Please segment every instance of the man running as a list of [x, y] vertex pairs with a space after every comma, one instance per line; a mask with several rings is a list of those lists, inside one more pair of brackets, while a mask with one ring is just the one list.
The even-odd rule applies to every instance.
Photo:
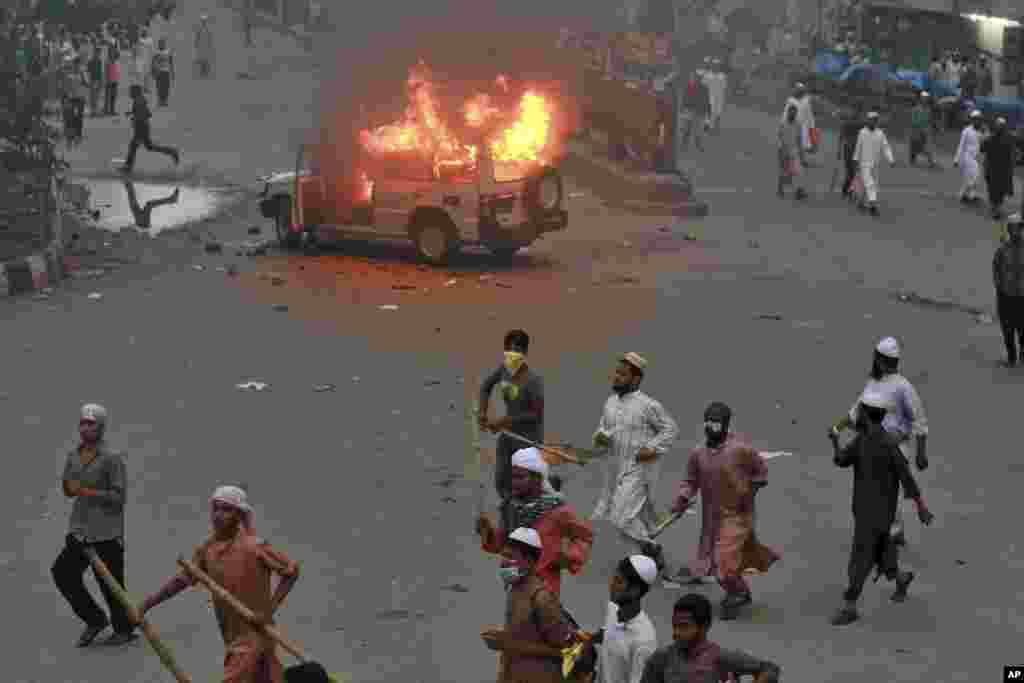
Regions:
[[686, 477], [680, 485], [678, 497], [673, 507], [673, 513], [684, 514], [699, 493], [702, 505], [702, 527], [697, 555], [693, 562], [679, 571], [678, 579], [691, 583], [700, 583], [703, 577], [714, 573], [726, 594], [721, 604], [723, 619], [736, 619], [740, 609], [752, 602], [751, 588], [742, 575], [750, 569], [762, 574], [781, 557], [778, 553], [758, 542], [754, 528], [756, 495], [767, 483], [767, 466], [759, 453], [729, 432], [733, 411], [724, 403], [714, 402], [704, 411], [705, 446], [694, 450], [689, 459]]
[[609, 519], [626, 540], [636, 546], [640, 552], [655, 559], [660, 571], [666, 566], [663, 551], [651, 536], [657, 524], [653, 493], [659, 477], [661, 462], [679, 435], [677, 424], [660, 403], [639, 390], [647, 367], [647, 360], [631, 351], [621, 357], [613, 375], [613, 394], [606, 401], [594, 440], [595, 446], [610, 448], [610, 454], [605, 465], [605, 486], [592, 516], [593, 520]]
[[896, 590], [892, 596], [894, 602], [905, 602], [908, 588], [915, 576], [913, 572], [900, 572], [898, 565], [898, 549], [889, 532], [897, 511], [900, 486], [904, 489], [906, 497], [915, 501], [921, 523], [931, 525], [933, 516], [926, 506], [906, 460], [891, 435], [882, 427], [890, 402], [889, 398], [881, 392], [869, 391], [861, 398], [857, 423], [857, 436], [844, 448], [839, 447], [839, 432], [835, 428], [828, 433], [833, 447], [835, 464], [841, 468], [854, 467], [853, 513], [855, 521], [854, 537], [849, 564], [849, 586], [844, 595], [844, 604], [832, 619], [832, 625], [847, 625], [859, 619], [857, 603], [872, 567], [877, 567], [878, 574], [896, 583]]
[[125, 173], [133, 172], [137, 152], [140, 145], [148, 150], [160, 153], [170, 157], [177, 167], [180, 161], [180, 153], [175, 148], [157, 145], [152, 141], [151, 132], [151, 123], [152, 113], [146, 100], [142, 87], [136, 84], [131, 86], [130, 91], [133, 102], [131, 111], [127, 115], [131, 118], [133, 127], [133, 135], [130, 142], [129, 151], [124, 163], [120, 170]]
[[[223, 683], [284, 683], [283, 669], [275, 653], [275, 642], [263, 632], [261, 626], [273, 623], [274, 615], [293, 588], [299, 576], [299, 565], [255, 535], [252, 523], [252, 510], [244, 490], [235, 486], [221, 486], [215, 490], [210, 502], [210, 517], [214, 533], [193, 553], [193, 563], [254, 613], [260, 623], [251, 623], [214, 595], [213, 604], [226, 648]], [[157, 592], [144, 600], [137, 611], [142, 615], [195, 584], [195, 579], [182, 572], [175, 575]], [[271, 594], [271, 574], [276, 574], [281, 580]]]

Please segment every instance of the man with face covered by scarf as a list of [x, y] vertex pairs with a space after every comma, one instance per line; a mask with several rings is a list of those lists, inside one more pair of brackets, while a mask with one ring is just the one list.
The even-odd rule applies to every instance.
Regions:
[[[867, 393], [879, 393], [887, 398], [889, 406], [883, 422], [883, 427], [895, 440], [907, 461], [913, 460], [918, 470], [923, 471], [930, 465], [927, 454], [928, 424], [921, 399], [914, 386], [899, 372], [901, 351], [898, 341], [892, 337], [886, 337], [877, 344], [873, 355], [870, 377], [863, 390], [861, 396]], [[845, 417], [835, 424], [834, 428], [840, 432], [854, 427], [860, 412], [860, 398], [857, 399]], [[898, 506], [892, 530], [893, 540], [898, 545], [906, 545], [903, 523], [902, 512]]]
[[726, 595], [722, 602], [722, 618], [735, 619], [740, 609], [752, 602], [751, 589], [742, 575], [749, 570], [762, 574], [780, 558], [779, 554], [758, 542], [754, 528], [756, 495], [767, 483], [767, 466], [757, 451], [734, 436], [730, 431], [732, 411], [725, 403], [713, 402], [704, 413], [705, 446], [695, 449], [691, 454], [673, 511], [678, 514], [685, 513], [699, 492], [702, 505], [702, 528], [697, 558], [679, 572], [679, 579], [698, 584], [703, 576], [714, 573]]
[[502, 502], [501, 525], [497, 527], [487, 515], [481, 515], [477, 523], [477, 532], [481, 535], [482, 550], [496, 555], [501, 552], [511, 530], [522, 527], [535, 530], [544, 541], [544, 550], [535, 569], [549, 591], [555, 595], [560, 595], [560, 576], [564, 569], [574, 575], [579, 574], [589, 558], [593, 537], [590, 525], [577, 517], [573, 509], [545, 483], [548, 478], [548, 466], [537, 448], [527, 448], [516, 452], [511, 461], [511, 497]]
[[639, 390], [647, 364], [646, 359], [632, 351], [621, 356], [612, 378], [613, 395], [606, 400], [594, 439], [595, 447], [610, 449], [605, 468], [605, 482], [602, 494], [592, 515], [593, 520], [607, 519], [619, 530], [620, 534], [640, 552], [653, 558], [662, 571], [665, 566], [663, 551], [651, 536], [657, 524], [653, 495], [654, 488], [659, 478], [661, 463], [678, 436], [677, 424], [661, 403]]
[[[273, 623], [273, 617], [294, 586], [299, 576], [299, 565], [255, 535], [252, 523], [252, 510], [244, 490], [236, 486], [221, 486], [215, 490], [210, 502], [211, 536], [193, 552], [192, 562], [254, 613], [259, 623], [251, 623], [214, 595], [213, 604], [226, 649], [223, 683], [284, 683], [285, 679], [281, 664], [276, 655], [274, 641], [264, 634], [260, 626]], [[137, 610], [143, 616], [150, 610], [195, 584], [194, 579], [181, 571], [168, 581], [160, 591], [144, 600]], [[281, 578], [271, 594], [271, 574]]]
[[62, 479], [64, 496], [74, 500], [64, 548], [51, 568], [51, 574], [58, 589], [80, 619], [87, 625], [78, 642], [78, 647], [87, 647], [110, 624], [115, 632], [104, 642], [119, 645], [133, 641], [137, 636], [126, 612], [102, 580], [98, 582], [110, 611], [109, 619], [84, 586], [84, 574], [91, 564], [83, 550], [90, 546], [121, 585], [125, 585], [124, 511], [127, 485], [126, 468], [124, 456], [111, 448], [105, 437], [108, 425], [107, 410], [98, 404], [88, 404], [82, 407], [79, 425], [80, 444], [68, 453]]
[[[505, 625], [506, 647], [502, 654], [497, 683], [559, 683], [563, 680], [560, 650], [570, 646], [580, 638], [578, 629], [561, 605], [558, 595], [547, 588], [546, 581], [537, 573], [548, 545], [534, 529], [520, 527], [512, 531], [501, 546], [502, 562], [498, 574], [506, 589], [506, 618]], [[551, 655], [542, 657], [537, 650], [550, 649]], [[579, 680], [576, 675], [568, 680]]]
[[[481, 428], [493, 431], [508, 431], [519, 435], [535, 443], [542, 443], [544, 436], [544, 390], [542, 378], [526, 362], [530, 339], [524, 330], [511, 330], [504, 337], [504, 362], [488, 376], [481, 385], [479, 399], [479, 419]], [[506, 499], [511, 495], [510, 462], [512, 455], [524, 445], [516, 439], [502, 435], [498, 440], [496, 451], [495, 484], [499, 498]], [[506, 416], [496, 420], [489, 419], [488, 411], [491, 394], [499, 385], [505, 402]]]

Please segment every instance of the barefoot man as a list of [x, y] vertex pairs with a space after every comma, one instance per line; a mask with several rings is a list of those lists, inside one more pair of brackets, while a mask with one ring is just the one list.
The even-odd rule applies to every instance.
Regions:
[[[260, 624], [251, 623], [214, 596], [214, 607], [225, 645], [224, 683], [284, 683], [283, 669], [275, 653], [275, 644], [259, 627], [273, 622], [273, 615], [293, 588], [299, 576], [299, 566], [253, 533], [252, 510], [244, 490], [235, 486], [222, 486], [215, 491], [211, 499], [211, 519], [213, 534], [193, 553], [193, 563], [257, 615]], [[138, 608], [141, 615], [193, 585], [194, 580], [182, 572], [169, 580], [159, 592], [146, 599]], [[271, 593], [271, 574], [281, 577], [275, 591]]]

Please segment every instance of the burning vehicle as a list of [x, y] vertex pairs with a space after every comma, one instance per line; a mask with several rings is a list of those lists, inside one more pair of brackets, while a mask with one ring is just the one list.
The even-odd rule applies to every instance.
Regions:
[[285, 247], [296, 247], [305, 238], [321, 244], [347, 239], [410, 239], [423, 261], [440, 266], [464, 246], [483, 246], [496, 255], [510, 255], [551, 232], [566, 230], [568, 223], [562, 178], [557, 167], [562, 142], [555, 97], [539, 86], [512, 86], [505, 76], [498, 76], [486, 91], [467, 96], [446, 97], [423, 62], [413, 68], [405, 85], [407, 105], [400, 121], [359, 129], [353, 166], [331, 171], [309, 146], [300, 147], [294, 171], [267, 176], [260, 207], [264, 217], [273, 219], [278, 240]]

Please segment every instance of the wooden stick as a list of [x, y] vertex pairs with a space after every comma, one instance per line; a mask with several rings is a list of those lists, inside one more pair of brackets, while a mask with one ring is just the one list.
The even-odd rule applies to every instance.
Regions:
[[520, 435], [507, 430], [502, 430], [497, 432], [500, 435], [517, 440], [527, 445], [556, 456], [574, 464], [581, 465], [584, 464], [577, 458], [563, 449], [557, 449], [541, 444], [532, 441]]
[[84, 551], [96, 573], [111, 591], [134, 623], [139, 624], [143, 633], [163, 664], [179, 683], [192, 683], [191, 677], [180, 668], [167, 645], [162, 642], [155, 628], [146, 620], [142, 617], [123, 588], [113, 576], [92, 547], [86, 547]]
[[[247, 620], [256, 623], [256, 615], [227, 590], [218, 584], [204, 572], [180, 555], [177, 561], [180, 566], [185, 569], [188, 574], [206, 586], [212, 593], [230, 606], [240, 615]], [[285, 636], [273, 625], [266, 624], [261, 626], [263, 632], [274, 640], [283, 648], [303, 663], [310, 661], [300, 647]]]

